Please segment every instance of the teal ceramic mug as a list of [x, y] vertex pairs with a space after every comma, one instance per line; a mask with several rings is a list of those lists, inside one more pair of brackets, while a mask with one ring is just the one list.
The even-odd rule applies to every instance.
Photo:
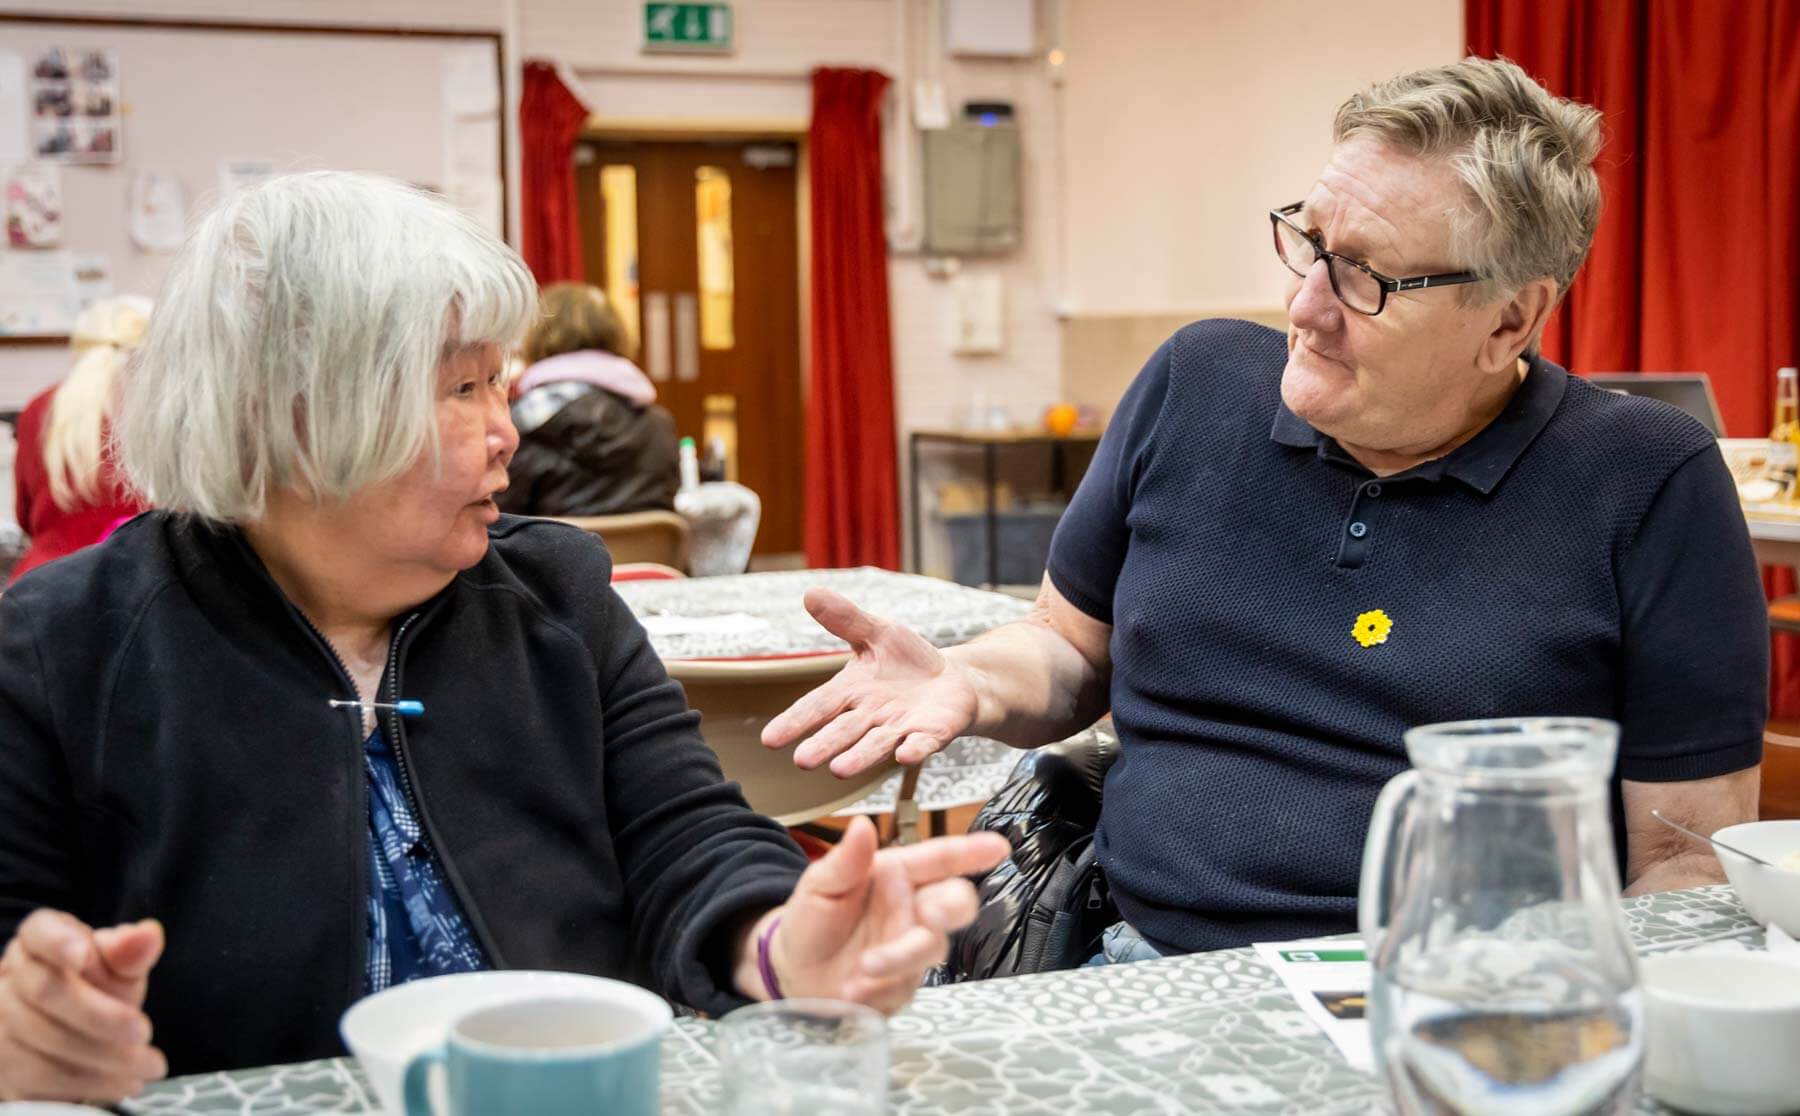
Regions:
[[[407, 1116], [493, 1116], [516, 1113], [537, 1116], [656, 1116], [660, 1109], [659, 1096], [661, 1039], [672, 1021], [667, 1003], [642, 989], [622, 987], [616, 992], [593, 996], [565, 996], [510, 1002], [473, 1011], [454, 1022], [445, 1042], [414, 1057], [406, 1069], [404, 1090]], [[447, 1112], [434, 1112], [430, 1086], [434, 1068], [442, 1066], [446, 1083]]]

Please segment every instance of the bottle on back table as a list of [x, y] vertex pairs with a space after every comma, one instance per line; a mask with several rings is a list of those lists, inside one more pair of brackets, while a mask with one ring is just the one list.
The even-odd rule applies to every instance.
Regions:
[[1796, 378], [1800, 375], [1794, 367], [1778, 369], [1774, 424], [1769, 435], [1769, 477], [1777, 483], [1782, 498], [1790, 500], [1800, 499], [1795, 479], [1800, 469], [1800, 384]]

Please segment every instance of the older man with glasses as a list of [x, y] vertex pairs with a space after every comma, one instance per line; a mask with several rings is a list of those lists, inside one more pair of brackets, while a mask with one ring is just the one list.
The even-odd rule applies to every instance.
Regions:
[[1758, 572], [1728, 472], [1708, 431], [1671, 407], [1598, 390], [1541, 357], [1539, 337], [1586, 255], [1599, 215], [1599, 113], [1551, 95], [1510, 62], [1472, 59], [1378, 83], [1339, 108], [1331, 156], [1305, 199], [1272, 211], [1275, 250], [1289, 271], [1287, 334], [1232, 320], [1193, 323], [1162, 345], [1126, 394], [1053, 544], [1037, 608], [1029, 618], [947, 653], [824, 592], [808, 600], [816, 617], [859, 651], [843, 673], [769, 725], [766, 744], [795, 744], [796, 763], [849, 775], [891, 754], [916, 764], [960, 734], [975, 733], [1029, 746], [1064, 737], [1111, 708], [1123, 749], [1106, 780], [1098, 849], [1124, 922], [1106, 936], [1109, 961], [1353, 929], [1362, 842], [1377, 791], [1406, 765], [1401, 733], [1412, 724], [1509, 715], [1587, 715], [1616, 719], [1624, 731], [1611, 797], [1622, 876], [1633, 894], [1720, 879], [1713, 856], [1656, 825], [1653, 807], [1704, 832], [1755, 816], [1767, 673], [1767, 628]]

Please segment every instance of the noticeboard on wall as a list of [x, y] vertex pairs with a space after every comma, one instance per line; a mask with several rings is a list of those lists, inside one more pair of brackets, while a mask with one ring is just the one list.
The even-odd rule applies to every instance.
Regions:
[[155, 295], [190, 222], [223, 194], [288, 170], [341, 169], [385, 174], [441, 193], [501, 236], [507, 235], [500, 34], [489, 30], [442, 30], [117, 19], [0, 14], [0, 297], [0, 343], [50, 343], [65, 337], [85, 301], [108, 293]]

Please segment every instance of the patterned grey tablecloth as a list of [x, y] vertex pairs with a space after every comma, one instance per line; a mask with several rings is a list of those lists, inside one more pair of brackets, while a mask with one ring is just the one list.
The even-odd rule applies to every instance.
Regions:
[[844, 595], [866, 611], [906, 625], [939, 647], [953, 646], [1026, 614], [1032, 606], [1024, 600], [933, 578], [869, 568], [837, 570], [803, 570], [675, 580], [623, 582], [615, 587], [637, 617], [715, 618], [734, 615], [758, 622], [756, 628], [728, 633], [687, 632], [651, 633], [651, 644], [663, 659], [741, 658], [844, 650], [848, 646], [819, 626], [805, 610], [801, 599], [809, 588], [824, 587]]
[[[1246, 948], [1130, 965], [1070, 971], [928, 989], [890, 1024], [892, 1070], [889, 1112], [895, 1116], [1066, 1116], [1077, 1113], [1207, 1116], [1235, 1113], [1335, 1116], [1386, 1109], [1377, 1081], [1349, 1067], [1283, 990], [1273, 972]], [[368, 1087], [351, 1061], [334, 1060], [167, 1081], [126, 1107], [129, 1112], [207, 1116], [375, 1112]], [[1763, 932], [1744, 912], [1729, 886], [1645, 896], [1624, 903], [1630, 931], [1640, 953], [1666, 952], [1714, 942], [1761, 949]], [[711, 1022], [684, 1018], [663, 1046], [663, 1112], [695, 1116], [723, 1110], [722, 1087], [710, 1042]], [[1667, 1111], [1646, 1098], [1638, 1104], [1641, 1114]]]
[[[739, 658], [839, 651], [848, 646], [819, 626], [803, 608], [805, 590], [819, 585], [840, 592], [866, 611], [905, 624], [938, 647], [953, 646], [1025, 615], [1032, 607], [1024, 600], [927, 577], [863, 568], [847, 570], [812, 570], [659, 581], [628, 582], [615, 586], [636, 616], [652, 625], [651, 644], [663, 659]], [[936, 810], [985, 801], [1005, 781], [1019, 754], [1000, 742], [971, 736], [957, 741], [924, 764], [915, 798], [922, 810]], [[897, 773], [880, 787], [839, 814], [884, 813], [892, 809], [903, 776]], [[732, 631], [678, 630], [681, 620], [715, 621], [726, 617]]]

